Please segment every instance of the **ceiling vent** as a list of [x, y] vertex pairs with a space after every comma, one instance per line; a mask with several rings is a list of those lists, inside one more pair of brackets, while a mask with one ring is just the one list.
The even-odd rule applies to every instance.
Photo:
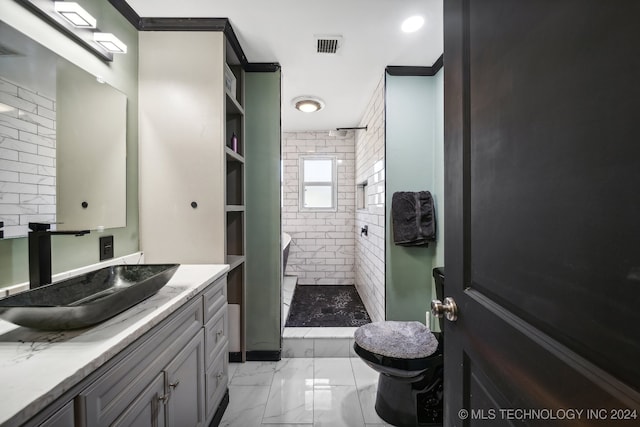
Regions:
[[316, 45], [316, 49], [317, 53], [326, 54], [335, 54], [342, 45], [342, 36], [335, 36], [319, 35], [315, 35]]

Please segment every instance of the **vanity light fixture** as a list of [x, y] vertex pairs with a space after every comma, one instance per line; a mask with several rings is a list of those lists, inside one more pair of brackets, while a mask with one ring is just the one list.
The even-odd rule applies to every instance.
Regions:
[[310, 113], [318, 111], [324, 108], [325, 104], [320, 98], [308, 96], [303, 96], [292, 99], [292, 103], [295, 108], [301, 112]]
[[95, 42], [108, 51], [114, 53], [127, 53], [127, 46], [114, 35], [111, 33], [105, 33], [97, 32], [93, 34], [93, 36]]
[[424, 17], [416, 15], [408, 18], [404, 20], [401, 26], [402, 31], [408, 33], [414, 32], [420, 29], [424, 24]]
[[61, 16], [72, 25], [77, 28], [96, 28], [97, 23], [96, 19], [92, 16], [77, 3], [64, 1], [55, 1], [54, 6], [55, 12]]

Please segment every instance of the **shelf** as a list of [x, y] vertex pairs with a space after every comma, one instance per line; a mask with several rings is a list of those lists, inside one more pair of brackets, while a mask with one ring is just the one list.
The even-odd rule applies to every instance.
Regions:
[[229, 91], [225, 90], [226, 96], [226, 106], [227, 114], [231, 114], [244, 115], [244, 110], [243, 108]]
[[238, 153], [234, 151], [230, 148], [229, 147], [225, 147], [225, 149], [227, 160], [234, 161], [241, 163], [244, 163], [244, 157], [242, 156]]
[[226, 263], [230, 265], [230, 270], [232, 270], [242, 265], [245, 261], [245, 256], [241, 255], [227, 255], [226, 259]]
[[225, 209], [227, 213], [228, 212], [244, 212], [245, 210], [245, 206], [243, 205], [226, 205]]

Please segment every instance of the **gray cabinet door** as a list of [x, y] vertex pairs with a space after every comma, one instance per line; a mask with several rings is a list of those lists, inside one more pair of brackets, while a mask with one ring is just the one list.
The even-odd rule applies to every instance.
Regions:
[[200, 331], [172, 361], [166, 368], [167, 382], [169, 397], [167, 404], [167, 425], [177, 427], [191, 427], [204, 426], [204, 332]]
[[165, 382], [164, 373], [159, 373], [150, 385], [144, 390], [112, 425], [119, 427], [165, 427], [165, 406], [163, 402], [166, 398], [165, 391]]
[[40, 427], [69, 427], [74, 426], [74, 409], [73, 402], [69, 402], [53, 415], [40, 425]]

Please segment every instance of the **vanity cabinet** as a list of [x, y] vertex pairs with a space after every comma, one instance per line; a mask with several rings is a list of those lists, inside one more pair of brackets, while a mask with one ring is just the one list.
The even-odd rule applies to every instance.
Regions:
[[129, 346], [76, 387], [80, 391], [64, 406], [46, 420], [27, 424], [51, 427], [146, 426], [188, 427], [209, 426], [220, 408], [227, 392], [228, 372], [226, 276], [215, 281], [152, 329]]
[[44, 423], [40, 424], [40, 427], [68, 427], [74, 425], [74, 411], [73, 402], [69, 402], [59, 410], [52, 416], [45, 421]]
[[[208, 263], [229, 264], [231, 269], [228, 274], [228, 301], [240, 307], [240, 324], [233, 327], [238, 333], [239, 349], [235, 349], [234, 359], [245, 361], [245, 269], [245, 228], [246, 216], [245, 207], [244, 74], [239, 61], [222, 31], [142, 31], [139, 35], [139, 130], [140, 244], [149, 263], [174, 262], [192, 264]], [[236, 85], [224, 84], [232, 79]]]
[[158, 374], [152, 382], [134, 401], [125, 411], [112, 425], [117, 426], [146, 427], [162, 427], [166, 426], [164, 413], [160, 411], [163, 409], [160, 399], [164, 396], [165, 388], [165, 383], [164, 374]]

